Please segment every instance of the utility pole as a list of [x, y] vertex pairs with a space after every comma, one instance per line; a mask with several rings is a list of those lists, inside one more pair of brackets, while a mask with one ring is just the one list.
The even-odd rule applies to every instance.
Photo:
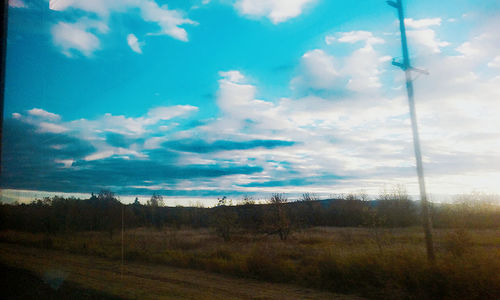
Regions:
[[387, 4], [397, 9], [398, 13], [401, 36], [402, 49], [403, 55], [403, 62], [398, 62], [393, 59], [392, 64], [400, 68], [405, 71], [407, 92], [408, 96], [409, 106], [412, 128], [414, 148], [420, 192], [423, 223], [428, 260], [432, 263], [435, 263], [435, 258], [432, 234], [432, 227], [429, 209], [429, 203], [427, 199], [424, 176], [420, 144], [414, 97], [413, 81], [412, 76], [412, 71], [427, 74], [427, 72], [422, 70], [417, 69], [411, 66], [409, 57], [403, 11], [402, 0], [398, 0], [394, 1], [387, 1]]
[[123, 275], [124, 257], [124, 205], [125, 204], [121, 203], [121, 207], [122, 209], [121, 214], [122, 212], [121, 217], [122, 225], [121, 232], [121, 280], [123, 284]]

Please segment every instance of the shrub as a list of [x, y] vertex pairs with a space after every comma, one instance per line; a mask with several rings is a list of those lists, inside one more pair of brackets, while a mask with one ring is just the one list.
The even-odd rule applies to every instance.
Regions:
[[444, 242], [444, 248], [449, 252], [455, 256], [460, 257], [464, 255], [468, 251], [472, 245], [471, 237], [465, 229], [461, 228], [460, 229], [456, 229], [446, 234]]

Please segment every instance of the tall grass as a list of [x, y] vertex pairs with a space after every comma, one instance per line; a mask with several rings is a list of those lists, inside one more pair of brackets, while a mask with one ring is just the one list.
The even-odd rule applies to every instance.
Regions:
[[[436, 230], [437, 263], [434, 267], [427, 264], [421, 228], [383, 229], [375, 235], [372, 228], [335, 228], [319, 227], [294, 233], [286, 241], [282, 241], [276, 236], [250, 234], [242, 232], [234, 234], [230, 241], [225, 242], [210, 229], [179, 229], [167, 228], [156, 230], [142, 228], [125, 231], [125, 257], [127, 261], [138, 261], [160, 263], [276, 282], [287, 282], [339, 292], [356, 293], [373, 298], [390, 299], [500, 299], [500, 232], [496, 230], [480, 230], [461, 232], [454, 230]], [[120, 241], [118, 237], [110, 239], [105, 232], [86, 232], [70, 234], [59, 234], [51, 236], [3, 230], [0, 234], [1, 241], [16, 243], [37, 247], [58, 249], [75, 253], [94, 255], [115, 259], [120, 259]]]

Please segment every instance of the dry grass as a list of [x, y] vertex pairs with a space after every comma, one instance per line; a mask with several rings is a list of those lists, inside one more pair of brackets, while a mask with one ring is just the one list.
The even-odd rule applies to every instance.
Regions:
[[[184, 229], [176, 230], [168, 228], [158, 230], [139, 228], [125, 232], [125, 257], [127, 261], [150, 262], [277, 282], [293, 283], [340, 292], [355, 292], [375, 298], [440, 299], [500, 299], [500, 230], [477, 230], [473, 231], [435, 230], [437, 261], [436, 266], [429, 266], [426, 261], [423, 236], [420, 228], [390, 229], [343, 228], [313, 228], [292, 234], [285, 243], [276, 236], [258, 235], [243, 233], [236, 234], [226, 243], [210, 229]], [[57, 249], [75, 253], [85, 254], [117, 259], [121, 258], [121, 235], [115, 235], [111, 240], [107, 233], [91, 232], [64, 234], [50, 236], [9, 231], [2, 231], [0, 235], [2, 241], [30, 246]]]
[[[133, 262], [129, 262], [122, 267], [119, 261], [85, 255], [72, 254], [56, 250], [31, 248], [18, 245], [0, 243], [0, 264], [9, 266], [15, 270], [22, 270], [16, 274], [7, 275], [21, 275], [20, 278], [7, 277], [7, 282], [14, 283], [17, 287], [8, 286], [1, 292], [9, 292], [13, 299], [155, 299], [197, 299], [335, 299], [353, 300], [362, 298], [349, 295], [340, 295], [325, 291], [299, 287], [293, 285], [269, 283], [255, 280], [236, 278], [202, 271], [177, 268], [163, 265]], [[33, 285], [38, 277], [44, 280], [37, 285]], [[26, 274], [35, 276], [26, 281]], [[43, 289], [48, 295], [44, 297]]]

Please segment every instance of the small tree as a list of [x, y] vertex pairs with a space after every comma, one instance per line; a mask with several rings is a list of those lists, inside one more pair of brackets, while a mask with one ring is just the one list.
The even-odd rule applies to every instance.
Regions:
[[252, 231], [254, 233], [258, 232], [259, 229], [262, 225], [262, 216], [261, 212], [263, 205], [256, 205], [256, 201], [253, 197], [248, 195], [244, 195], [242, 199], [236, 208], [236, 210], [238, 217], [238, 225], [242, 228]]
[[416, 205], [410, 198], [404, 186], [398, 185], [393, 188], [391, 192], [385, 191], [379, 195], [377, 206], [378, 214], [386, 219], [386, 226], [397, 227], [405, 227], [418, 224], [418, 214]]
[[214, 213], [212, 222], [215, 228], [217, 235], [223, 238], [226, 242], [230, 240], [231, 232], [236, 225], [237, 215], [232, 206], [232, 201], [228, 200], [226, 196], [221, 197], [223, 198], [218, 198], [218, 204], [214, 209]]
[[91, 199], [95, 199], [94, 201], [96, 212], [97, 221], [93, 222], [99, 225], [95, 227], [105, 229], [109, 232], [109, 238], [112, 239], [114, 233], [114, 229], [119, 228], [121, 219], [121, 204], [118, 200], [114, 193], [108, 190], [101, 190], [97, 196], [92, 195]]
[[151, 199], [147, 201], [147, 206], [151, 207], [150, 208], [151, 216], [151, 221], [152, 225], [158, 228], [161, 228], [162, 224], [162, 222], [160, 218], [159, 207], [163, 207], [164, 203], [163, 196], [160, 195], [156, 193], [154, 193], [151, 198]]
[[386, 225], [386, 217], [380, 216], [377, 210], [371, 207], [365, 207], [363, 215], [365, 219], [364, 225], [371, 228], [371, 233], [381, 255], [382, 253], [382, 247], [384, 242], [383, 229], [382, 227]]
[[272, 218], [271, 222], [274, 228], [273, 232], [277, 233], [282, 241], [286, 240], [290, 232], [290, 221], [286, 209], [286, 205], [288, 200], [282, 193], [277, 193], [272, 196], [270, 202], [271, 214], [271, 218]]
[[152, 199], [148, 200], [147, 205], [153, 207], [161, 207], [165, 205], [164, 202], [163, 196], [160, 195], [156, 193], [154, 193], [151, 198]]

